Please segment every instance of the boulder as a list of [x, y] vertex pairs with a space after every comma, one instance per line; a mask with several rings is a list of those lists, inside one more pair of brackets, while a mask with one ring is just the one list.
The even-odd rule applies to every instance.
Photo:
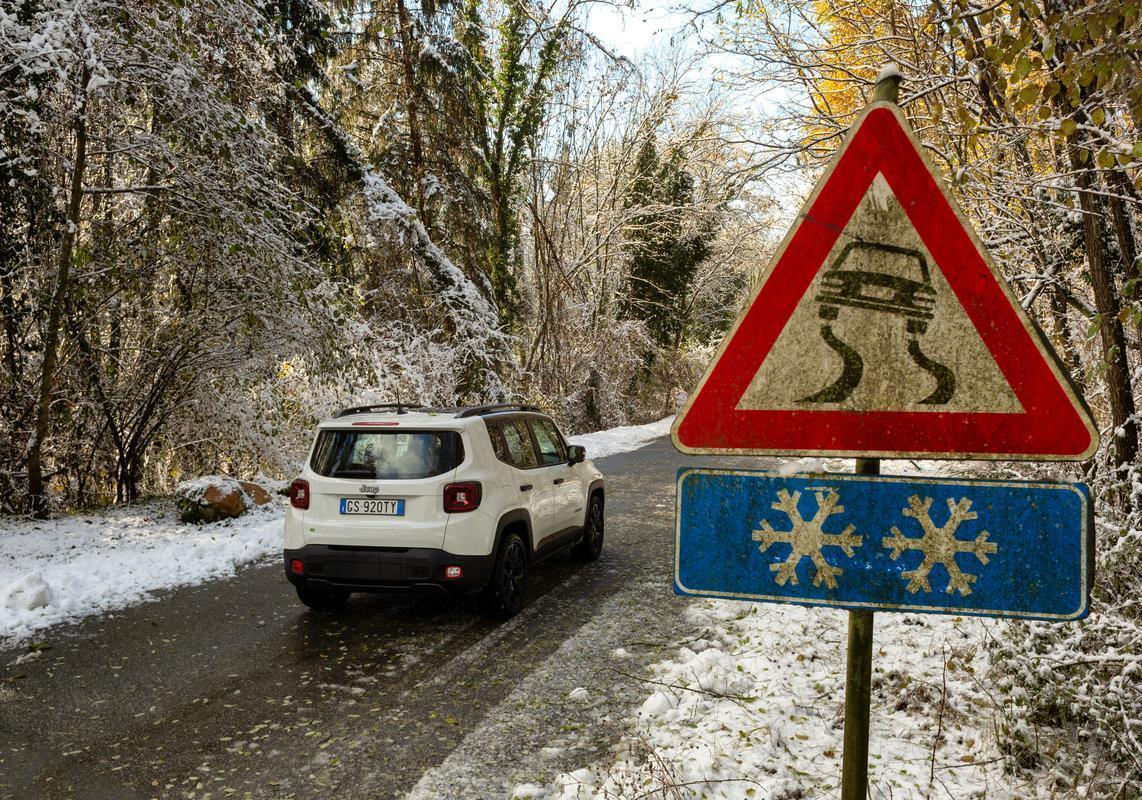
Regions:
[[268, 491], [263, 487], [257, 483], [245, 481], [239, 481], [240, 485], [254, 505], [259, 506], [270, 503], [272, 499]]
[[259, 485], [223, 476], [206, 476], [181, 483], [174, 489], [178, 502], [180, 520], [185, 522], [204, 523], [239, 517], [254, 507], [271, 502], [271, 496]]

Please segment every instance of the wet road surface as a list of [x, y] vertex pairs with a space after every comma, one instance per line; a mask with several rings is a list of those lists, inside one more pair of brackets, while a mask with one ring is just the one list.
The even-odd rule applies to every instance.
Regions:
[[37, 660], [16, 664], [25, 648], [0, 653], [0, 798], [393, 798], [506, 798], [519, 783], [538, 783], [605, 757], [648, 689], [640, 680], [646, 665], [666, 656], [672, 644], [687, 637], [683, 600], [671, 594], [674, 475], [680, 465], [762, 467], [763, 460], [681, 457], [665, 438], [639, 450], [596, 461], [607, 477], [606, 539], [601, 560], [586, 566], [560, 554], [533, 569], [526, 609], [507, 623], [485, 620], [472, 603], [355, 595], [346, 611], [332, 616], [305, 611], [275, 562], [245, 570], [231, 579], [166, 593], [160, 600], [40, 634], [49, 648]]

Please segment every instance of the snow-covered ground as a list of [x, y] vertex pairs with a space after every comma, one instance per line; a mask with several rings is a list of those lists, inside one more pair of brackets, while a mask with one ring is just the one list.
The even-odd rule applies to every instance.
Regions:
[[584, 446], [588, 458], [595, 459], [640, 448], [660, 437], [668, 435], [675, 417], [671, 416], [652, 423], [638, 426], [625, 426], [599, 432], [578, 435], [569, 438], [569, 444]]
[[[647, 694], [615, 759], [559, 775], [552, 785], [517, 786], [514, 797], [550, 800], [617, 800], [621, 798], [701, 798], [705, 800], [838, 798], [842, 758], [847, 615], [842, 610], [718, 600], [693, 600], [686, 613], [688, 626], [699, 633], [679, 646], [674, 657], [653, 666], [645, 677]], [[990, 684], [985, 642], [1000, 620], [882, 612], [875, 619], [869, 777], [870, 797], [897, 800], [947, 798], [999, 799], [1036, 796], [1035, 790], [1008, 774], [993, 732], [1004, 721]], [[850, 471], [851, 459], [785, 459], [777, 468], [782, 474]], [[956, 474], [965, 466], [934, 462], [893, 461], [884, 463], [884, 474]]]
[[40, 521], [17, 518], [0, 519], [0, 640], [24, 638], [45, 627], [89, 615], [118, 609], [149, 599], [157, 591], [234, 574], [241, 566], [281, 550], [281, 505], [271, 504], [235, 520], [202, 525], [179, 522], [173, 502], [152, 502], [129, 507]]
[[[560, 775], [552, 786], [518, 786], [515, 797], [571, 800], [654, 797], [736, 800], [743, 798], [838, 798], [842, 759], [846, 616], [839, 610], [698, 599], [687, 609], [687, 621], [698, 630], [696, 637], [679, 647], [674, 657], [653, 667], [646, 677], [648, 693], [632, 729], [614, 760]], [[869, 780], [872, 798], [1006, 798], [1035, 796], [1004, 772], [1004, 760], [994, 741], [995, 709], [988, 695], [987, 659], [982, 644], [996, 621], [906, 614], [880, 614], [876, 616]]]
[[[23, 639], [48, 626], [118, 609], [153, 598], [156, 592], [232, 575], [243, 566], [280, 553], [284, 501], [279, 497], [273, 503], [235, 520], [199, 525], [179, 522], [173, 503], [156, 502], [41, 521], [20, 518], [0, 518], [0, 642]], [[648, 425], [623, 427], [571, 438], [572, 443], [584, 445], [592, 459], [633, 450], [669, 433], [672, 417]]]

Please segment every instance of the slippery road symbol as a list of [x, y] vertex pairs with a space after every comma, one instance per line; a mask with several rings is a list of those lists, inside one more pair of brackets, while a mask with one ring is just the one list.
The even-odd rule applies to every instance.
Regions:
[[[881, 312], [905, 318], [909, 336], [908, 353], [914, 362], [938, 381], [935, 390], [918, 402], [922, 404], [939, 405], [948, 403], [954, 395], [956, 384], [954, 373], [946, 366], [929, 358], [922, 352], [918, 337], [926, 331], [936, 303], [936, 291], [932, 286], [928, 266], [923, 254], [916, 250], [876, 242], [854, 241], [845, 246], [824, 278], [817, 299], [819, 317], [825, 321], [819, 331], [824, 342], [842, 358], [843, 372], [834, 383], [798, 401], [806, 403], [833, 403], [845, 401], [859, 385], [863, 376], [864, 360], [859, 352], [836, 335], [831, 324], [838, 318], [841, 305], [866, 312]], [[920, 281], [882, 269], [859, 268], [865, 266], [874, 267], [885, 262], [893, 262], [917, 273]]]

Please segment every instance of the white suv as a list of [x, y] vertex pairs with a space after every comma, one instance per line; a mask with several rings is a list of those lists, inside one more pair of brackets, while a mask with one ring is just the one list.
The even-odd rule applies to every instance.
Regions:
[[552, 420], [533, 406], [499, 404], [460, 409], [434, 409], [404, 405], [353, 407], [320, 424], [306, 466], [292, 485], [284, 532], [285, 571], [305, 606], [327, 611], [342, 607], [350, 593], [425, 590], [453, 595], [479, 591], [489, 613], [508, 617], [520, 609], [528, 567], [569, 545], [577, 557], [590, 561], [599, 557], [603, 541], [604, 484], [602, 475], [586, 457], [583, 447], [569, 446]]

